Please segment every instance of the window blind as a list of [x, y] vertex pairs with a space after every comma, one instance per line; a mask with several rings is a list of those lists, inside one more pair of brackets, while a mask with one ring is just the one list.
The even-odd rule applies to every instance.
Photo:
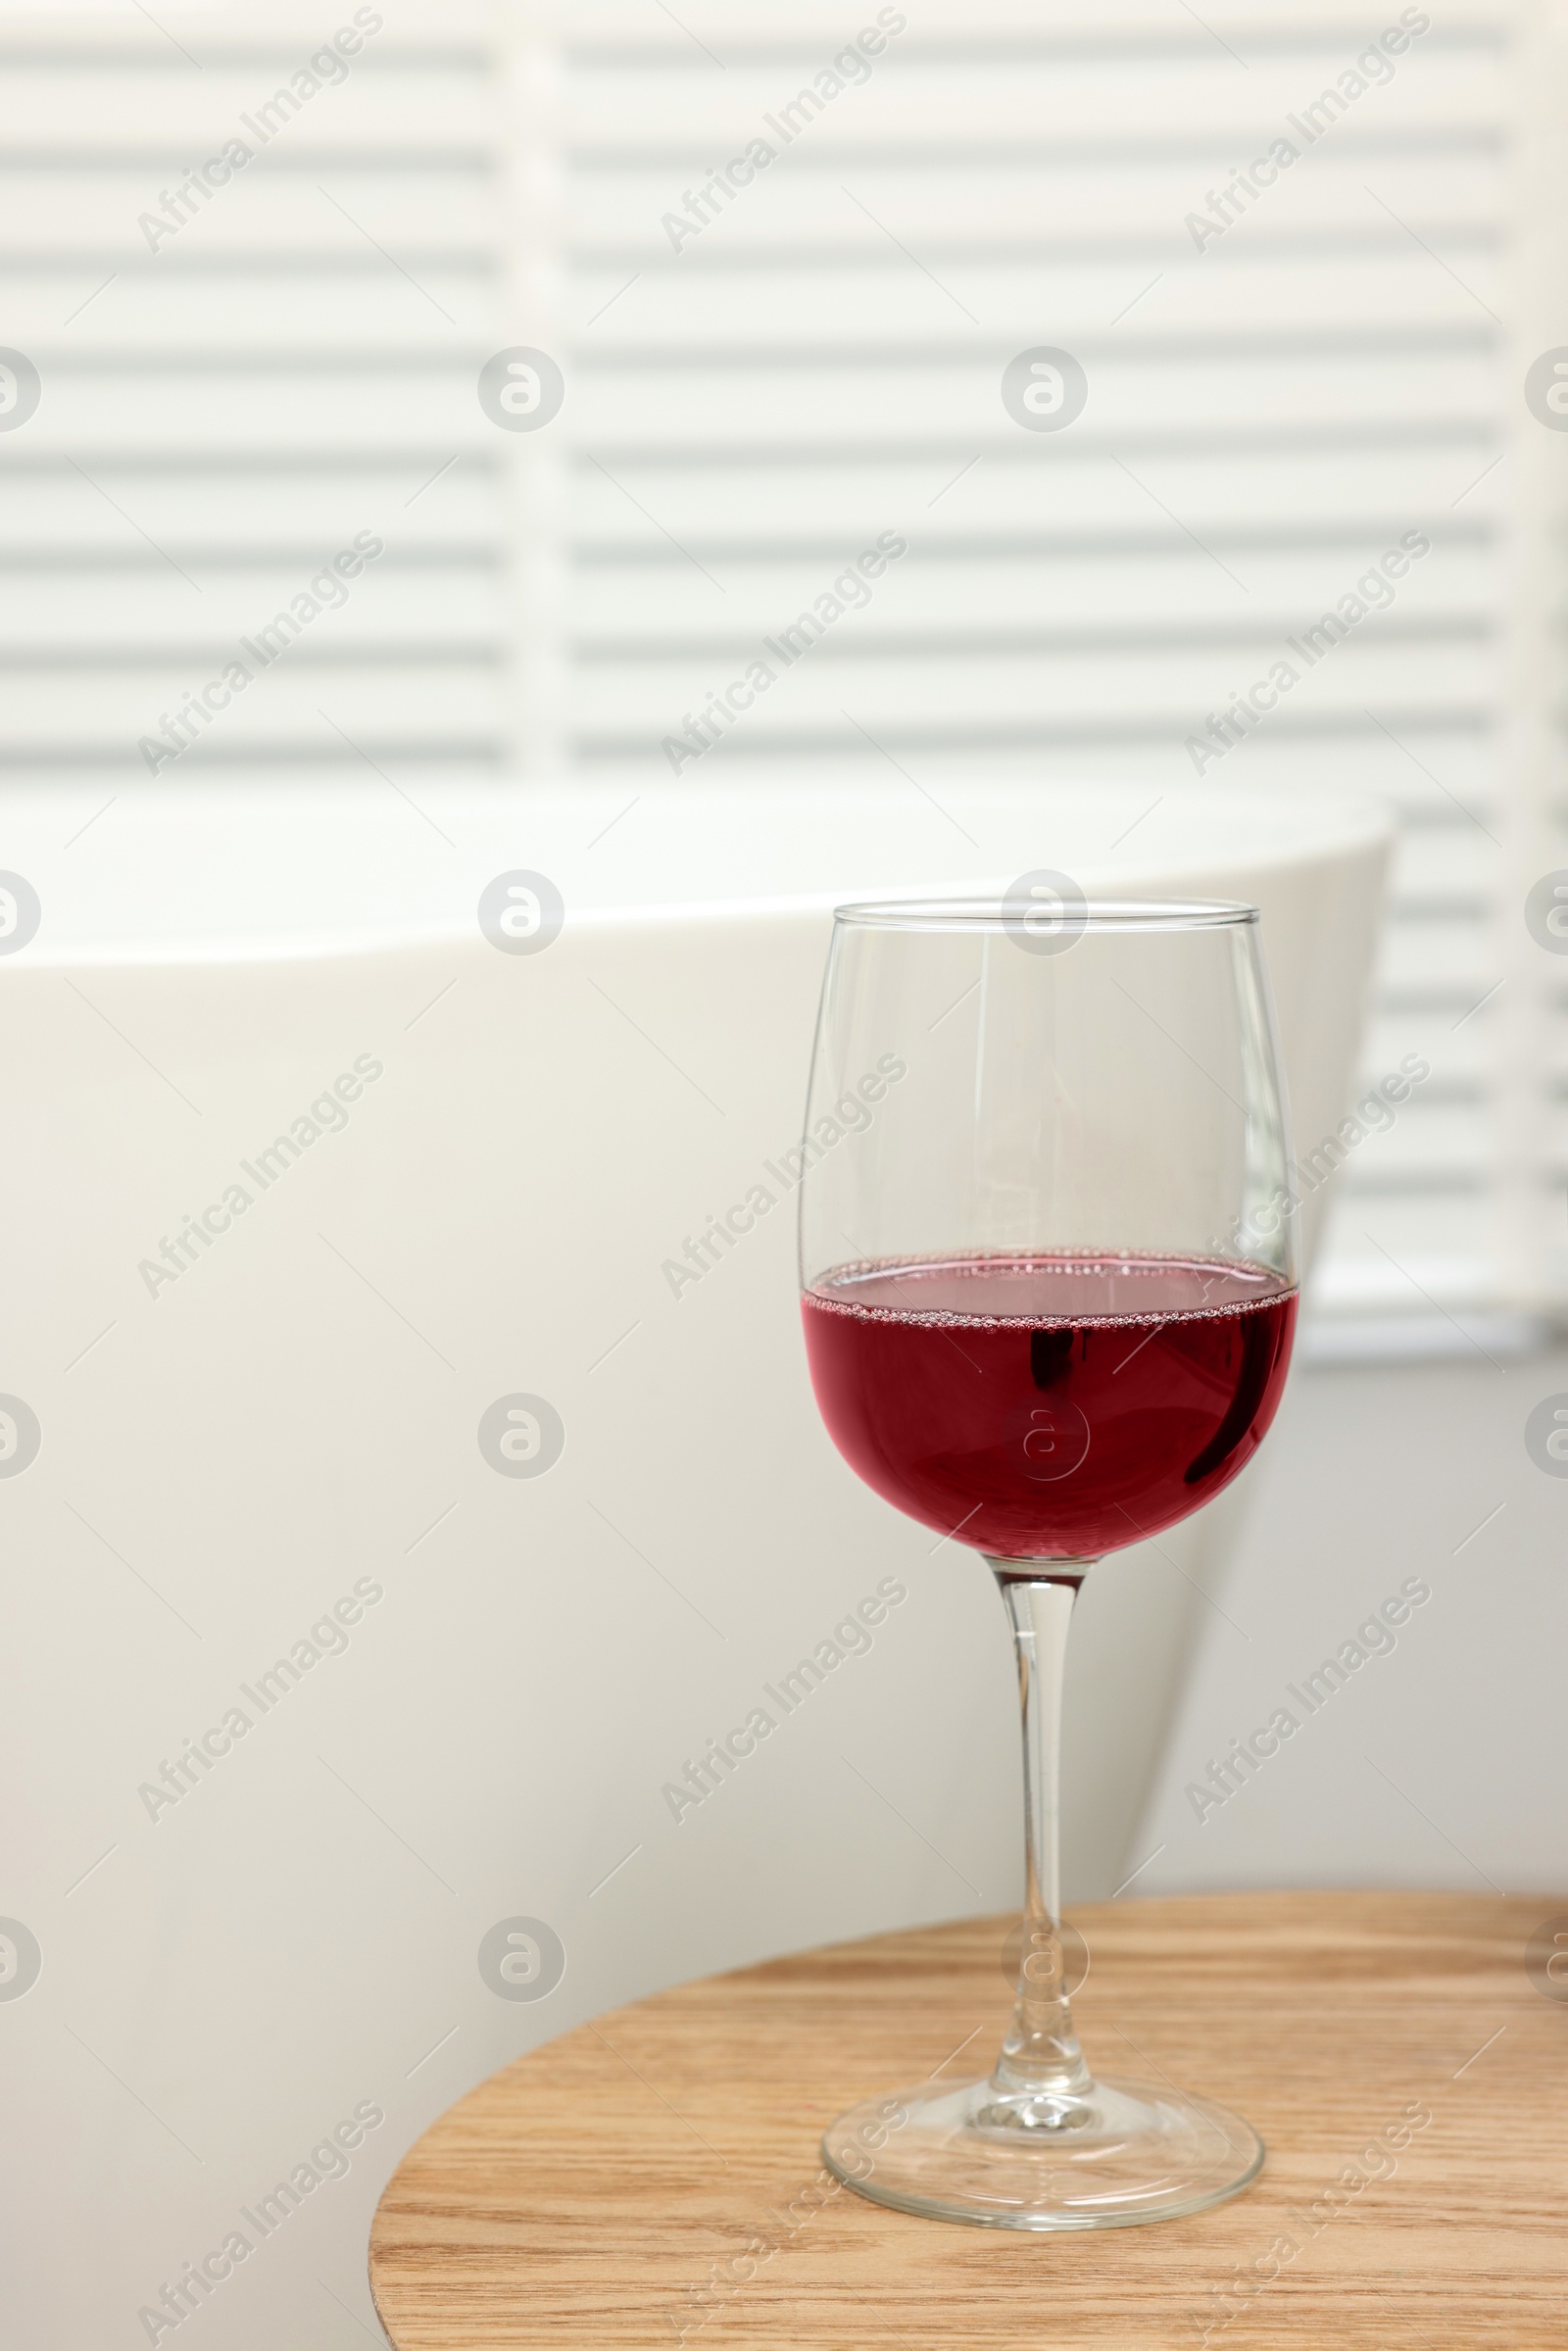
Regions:
[[[1397, 808], [1400, 845], [1364, 1075], [1426, 1065], [1394, 1125], [1346, 1140], [1320, 1311], [1446, 1324], [1478, 1309], [1544, 1301], [1568, 1271], [1550, 1221], [1561, 1167], [1550, 990], [1520, 967], [1516, 896], [1545, 849], [1540, 776], [1506, 750], [1547, 690], [1518, 615], [1521, 503], [1519, 157], [1538, 18], [1521, 4], [1347, 13], [1300, 5], [1198, 13], [1173, 0], [750, 10], [735, 0], [435, 8], [379, 3], [356, 52], [274, 122], [258, 114], [355, 14], [86, 19], [5, 32], [0, 67], [13, 124], [4, 214], [20, 325], [45, 386], [37, 416], [0, 444], [11, 669], [0, 754], [113, 791], [148, 768], [139, 743], [363, 532], [384, 547], [179, 754], [174, 772], [320, 774], [368, 762], [414, 792], [453, 770], [579, 772], [652, 793], [673, 772], [723, 782], [894, 770], [945, 801], [980, 772], [1146, 780], [1152, 801], [1194, 780], [1376, 790]], [[475, 396], [484, 361], [522, 346], [559, 362], [567, 396], [548, 431], [501, 430]], [[138, 219], [231, 134], [256, 152], [152, 250]], [[1043, 350], [1082, 369], [1082, 409], [1039, 430], [1004, 372]]]
[[[0, 32], [0, 81], [8, 125], [0, 220], [9, 290], [6, 337], [38, 367], [42, 397], [24, 428], [0, 434], [6, 691], [0, 710], [0, 753], [9, 768], [130, 790], [147, 776], [324, 773], [366, 760], [433, 771], [498, 763], [505, 691], [497, 463], [471, 394], [500, 281], [491, 58], [475, 29], [430, 10], [420, 20], [350, 1], [337, 10], [14, 17]], [[244, 650], [281, 612], [298, 629], [270, 664]], [[217, 711], [201, 704], [202, 690], [238, 661], [253, 678]], [[363, 533], [384, 549], [347, 580], [331, 564]]]

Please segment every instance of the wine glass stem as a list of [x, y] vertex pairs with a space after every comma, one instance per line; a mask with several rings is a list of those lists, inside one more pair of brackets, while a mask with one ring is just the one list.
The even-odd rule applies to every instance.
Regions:
[[1050, 1574], [1030, 1573], [1029, 1563], [992, 1559], [1012, 1629], [1020, 1691], [1024, 1775], [1025, 1898], [1017, 1994], [1012, 2019], [992, 2078], [995, 2088], [1012, 2098], [1072, 2099], [1088, 2090], [1092, 2083], [1077, 2041], [1065, 1985], [1059, 1924], [1058, 1805], [1061, 1696], [1069, 1623], [1086, 1562], [1053, 1563]]

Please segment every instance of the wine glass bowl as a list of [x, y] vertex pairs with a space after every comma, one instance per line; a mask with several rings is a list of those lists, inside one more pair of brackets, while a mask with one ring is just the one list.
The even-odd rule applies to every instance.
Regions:
[[1028, 1560], [1093, 1559], [1171, 1526], [1229, 1483], [1255, 1449], [1278, 1397], [1294, 1327], [1297, 1295], [1264, 1268], [1202, 1258], [1039, 1254], [854, 1263], [824, 1270], [802, 1298], [809, 1361], [820, 1409], [838, 1446], [864, 1481], [914, 1518], [990, 1555]]
[[1057, 1719], [1067, 1627], [1081, 1579], [1100, 1558], [1182, 1520], [1231, 1482], [1256, 1450], [1277, 1406], [1290, 1357], [1298, 1297], [1285, 1105], [1256, 909], [1212, 902], [1090, 901], [1059, 891], [1041, 900], [931, 901], [840, 908], [825, 975], [806, 1123], [800, 1219], [803, 1322], [813, 1388], [828, 1432], [857, 1474], [904, 1512], [987, 1559], [1008, 1607], [1024, 1709], [1026, 1889], [1017, 2001], [1000, 2058], [986, 2080], [868, 2101], [828, 2130], [825, 2160], [861, 2193], [913, 2212], [1030, 2229], [1126, 2225], [1199, 2210], [1244, 2187], [1263, 2160], [1257, 2135], [1235, 2115], [1169, 2087], [1097, 2082], [1079, 2051], [1061, 1973], [1056, 1855]]

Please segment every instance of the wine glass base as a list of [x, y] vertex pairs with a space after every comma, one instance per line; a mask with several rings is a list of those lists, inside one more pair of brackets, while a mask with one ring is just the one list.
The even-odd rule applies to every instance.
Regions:
[[1082, 2096], [1028, 2099], [1001, 2096], [990, 2080], [955, 2087], [931, 2085], [859, 2104], [840, 2117], [823, 2136], [823, 2160], [839, 2180], [865, 2197], [909, 2214], [995, 2227], [1046, 2230], [1130, 2226], [1195, 2214], [1241, 2192], [1261, 2171], [1264, 2144], [1249, 2124], [1225, 2108], [1163, 2086], [1095, 2082]]

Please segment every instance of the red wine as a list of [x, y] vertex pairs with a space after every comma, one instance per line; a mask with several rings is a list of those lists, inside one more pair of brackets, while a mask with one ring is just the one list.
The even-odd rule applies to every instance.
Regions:
[[968, 1546], [1008, 1558], [1094, 1558], [1178, 1522], [1229, 1483], [1251, 1456], [1271, 1423], [1286, 1380], [1298, 1294], [1262, 1267], [1209, 1260], [1098, 1255], [996, 1256], [853, 1265], [823, 1276], [802, 1299], [810, 1375], [821, 1414], [840, 1451], [865, 1483], [908, 1514]]

